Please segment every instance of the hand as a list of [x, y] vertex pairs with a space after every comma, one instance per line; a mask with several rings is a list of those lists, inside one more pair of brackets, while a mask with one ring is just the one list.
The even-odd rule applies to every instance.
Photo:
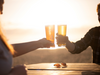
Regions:
[[14, 69], [13, 67], [9, 75], [27, 75], [27, 67], [26, 69], [25, 65], [17, 65], [19, 66], [15, 66]]
[[57, 44], [63, 44], [67, 42], [68, 41], [68, 37], [66, 36], [60, 35], [59, 36], [57, 32], [56, 36], [57, 34], [56, 41], [57, 39]]
[[50, 41], [45, 38], [39, 40], [40, 48], [50, 48], [50, 46], [54, 46], [54, 44]]

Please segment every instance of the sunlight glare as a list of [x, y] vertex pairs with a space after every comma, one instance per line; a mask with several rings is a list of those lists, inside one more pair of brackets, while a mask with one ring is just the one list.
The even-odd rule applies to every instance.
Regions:
[[[28, 11], [25, 12], [26, 8], [25, 10], [25, 7], [21, 13], [24, 14], [20, 17], [19, 18], [17, 21], [20, 23], [21, 23], [21, 27], [28, 28], [39, 28], [37, 29], [42, 28], [44, 28], [44, 26], [50, 24], [48, 25], [52, 24], [56, 25], [61, 24], [67, 24], [69, 28], [70, 27], [76, 27], [80, 25], [79, 21], [76, 19], [75, 18], [72, 23], [72, 20], [72, 19], [76, 17], [77, 16], [73, 15], [78, 13], [74, 11], [76, 10], [72, 10], [72, 7], [70, 7], [70, 3], [68, 0], [67, 2], [63, 0], [48, 0], [50, 1], [46, 0], [39, 0], [35, 3], [31, 1], [31, 5], [30, 3], [27, 8], [30, 8], [26, 10]], [[78, 16], [77, 17], [78, 19]]]

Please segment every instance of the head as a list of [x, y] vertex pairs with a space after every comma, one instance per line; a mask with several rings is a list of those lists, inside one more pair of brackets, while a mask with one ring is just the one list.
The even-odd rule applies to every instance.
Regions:
[[100, 2], [97, 6], [97, 9], [98, 19], [100, 23]]
[[0, 14], [3, 14], [3, 8], [4, 0], [0, 0]]

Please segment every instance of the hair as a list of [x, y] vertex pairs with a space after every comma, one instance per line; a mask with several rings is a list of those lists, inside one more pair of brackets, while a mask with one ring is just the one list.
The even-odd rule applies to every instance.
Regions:
[[4, 35], [1, 29], [2, 28], [0, 24], [0, 38], [4, 43], [7, 47], [11, 54], [14, 55], [15, 51], [12, 45], [7, 42], [7, 39]]
[[97, 13], [100, 8], [100, 2], [97, 6]]
[[[1, 22], [0, 23], [0, 38], [4, 43], [12, 55], [14, 55], [15, 51], [12, 45], [7, 42], [7, 39], [4, 35], [2, 31]], [[0, 0], [0, 16], [2, 14], [3, 8], [4, 0]]]
[[0, 0], [0, 12], [1, 10], [0, 14], [3, 14], [3, 8], [4, 0]]

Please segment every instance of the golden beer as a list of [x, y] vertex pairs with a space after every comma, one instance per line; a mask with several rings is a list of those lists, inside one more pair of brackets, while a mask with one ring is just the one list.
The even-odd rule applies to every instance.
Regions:
[[[67, 25], [58, 25], [58, 35], [61, 35], [66, 36], [66, 33]], [[67, 44], [58, 44], [58, 46], [65, 46]]]
[[[48, 25], [46, 26], [45, 26], [46, 38], [48, 40], [50, 40], [53, 44], [55, 40], [55, 38], [54, 40], [55, 36], [55, 25]], [[50, 47], [54, 47], [56, 46], [52, 46]]]

